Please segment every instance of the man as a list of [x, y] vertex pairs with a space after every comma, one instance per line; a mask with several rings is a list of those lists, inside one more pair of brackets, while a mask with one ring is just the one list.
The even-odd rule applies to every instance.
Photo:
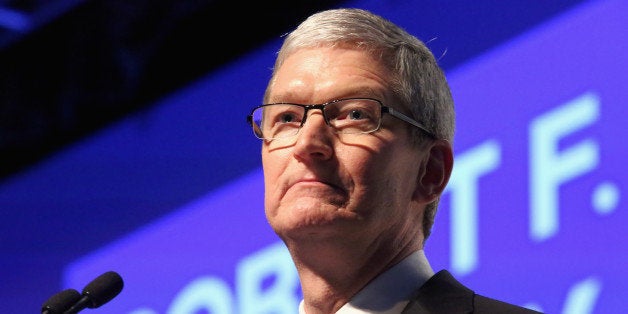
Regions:
[[269, 224], [287, 246], [298, 272], [304, 298], [299, 307], [299, 313], [533, 313], [533, 311], [478, 295], [460, 284], [446, 270], [434, 274], [423, 252], [423, 246], [430, 233], [439, 199], [450, 177], [453, 165], [452, 141], [454, 132], [454, 115], [453, 102], [446, 79], [431, 53], [422, 42], [390, 22], [366, 11], [357, 9], [338, 9], [320, 12], [311, 16], [286, 37], [278, 56], [264, 98], [264, 104], [254, 109], [248, 119], [257, 137], [263, 139], [262, 158], [265, 181], [265, 211]]

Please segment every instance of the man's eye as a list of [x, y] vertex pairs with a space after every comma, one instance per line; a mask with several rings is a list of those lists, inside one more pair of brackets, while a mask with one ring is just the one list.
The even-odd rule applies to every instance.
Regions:
[[278, 119], [278, 122], [283, 123], [287, 123], [294, 122], [296, 119], [295, 115], [291, 113], [285, 113], [281, 115], [280, 115]]
[[355, 110], [351, 110], [348, 114], [348, 118], [352, 120], [357, 120], [364, 119], [365, 117], [365, 115], [363, 111], [358, 109], [353, 109]]
[[369, 116], [371, 116], [368, 111], [360, 108], [351, 108], [353, 109], [348, 109], [341, 112], [336, 116], [334, 120], [348, 120], [353, 121], [369, 119], [372, 118]]

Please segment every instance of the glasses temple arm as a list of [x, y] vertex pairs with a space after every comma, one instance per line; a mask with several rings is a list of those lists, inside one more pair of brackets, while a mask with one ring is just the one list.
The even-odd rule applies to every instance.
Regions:
[[395, 117], [412, 125], [418, 128], [423, 131], [423, 132], [435, 140], [436, 136], [424, 126], [420, 123], [412, 118], [402, 113], [397, 111], [394, 109], [390, 107], [383, 107], [384, 111]]

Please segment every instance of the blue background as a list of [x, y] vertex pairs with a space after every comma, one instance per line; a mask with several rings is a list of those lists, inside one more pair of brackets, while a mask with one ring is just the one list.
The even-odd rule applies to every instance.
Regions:
[[[426, 33], [420, 12], [428, 9], [411, 1], [377, 2], [362, 1], [344, 3], [375, 10], [424, 40], [444, 64], [452, 89], [457, 111], [456, 163], [450, 188], [446, 192], [426, 251], [434, 269], [446, 268], [479, 293], [552, 313], [619, 313], [628, 290], [628, 272], [623, 262], [628, 253], [622, 226], [628, 221], [622, 193], [626, 188], [626, 143], [623, 125], [628, 67], [627, 6], [624, 1], [590, 1], [574, 6], [468, 59], [455, 61], [476, 40], [456, 41], [476, 25], [464, 25]], [[279, 42], [279, 37], [158, 100], [149, 110], [130, 115], [0, 183], [0, 204], [11, 216], [2, 220], [3, 235], [0, 295], [3, 308], [26, 313], [35, 312], [48, 296], [66, 287], [79, 289], [103, 271], [116, 270], [124, 277], [126, 286], [121, 295], [98, 311], [102, 313], [166, 313], [186, 297], [197, 310], [210, 308], [217, 312], [264, 312], [264, 304], [250, 309], [246, 306], [268, 299], [267, 309], [293, 309], [300, 295], [289, 259], [263, 217], [259, 141], [252, 136], [244, 118], [252, 106], [259, 104]], [[185, 290], [202, 278], [205, 290], [221, 294], [193, 296], [196, 290]], [[495, 38], [507, 30], [492, 27], [479, 32]], [[474, 5], [459, 3], [448, 8], [473, 13]], [[540, 235], [532, 231], [542, 223], [555, 224]], [[533, 215], [538, 212], [555, 214], [535, 222]], [[533, 204], [547, 196], [557, 199], [542, 206]], [[512, 18], [526, 19], [526, 7], [521, 5], [521, 14]], [[502, 16], [504, 28], [517, 23]], [[271, 302], [282, 299], [287, 307]], [[535, 191], [541, 183], [550, 188]], [[437, 9], [446, 16], [445, 4]], [[500, 15], [498, 5], [492, 14]], [[202, 303], [199, 299], [220, 301]]]

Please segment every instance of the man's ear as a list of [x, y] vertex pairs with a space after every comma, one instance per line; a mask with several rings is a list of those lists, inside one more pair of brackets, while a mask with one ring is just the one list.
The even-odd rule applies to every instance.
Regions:
[[421, 201], [423, 203], [430, 203], [439, 197], [445, 188], [450, 178], [453, 167], [453, 149], [448, 140], [437, 139], [426, 145], [427, 154], [421, 164], [421, 168], [418, 174], [417, 183], [417, 187], [413, 196], [415, 200]]

